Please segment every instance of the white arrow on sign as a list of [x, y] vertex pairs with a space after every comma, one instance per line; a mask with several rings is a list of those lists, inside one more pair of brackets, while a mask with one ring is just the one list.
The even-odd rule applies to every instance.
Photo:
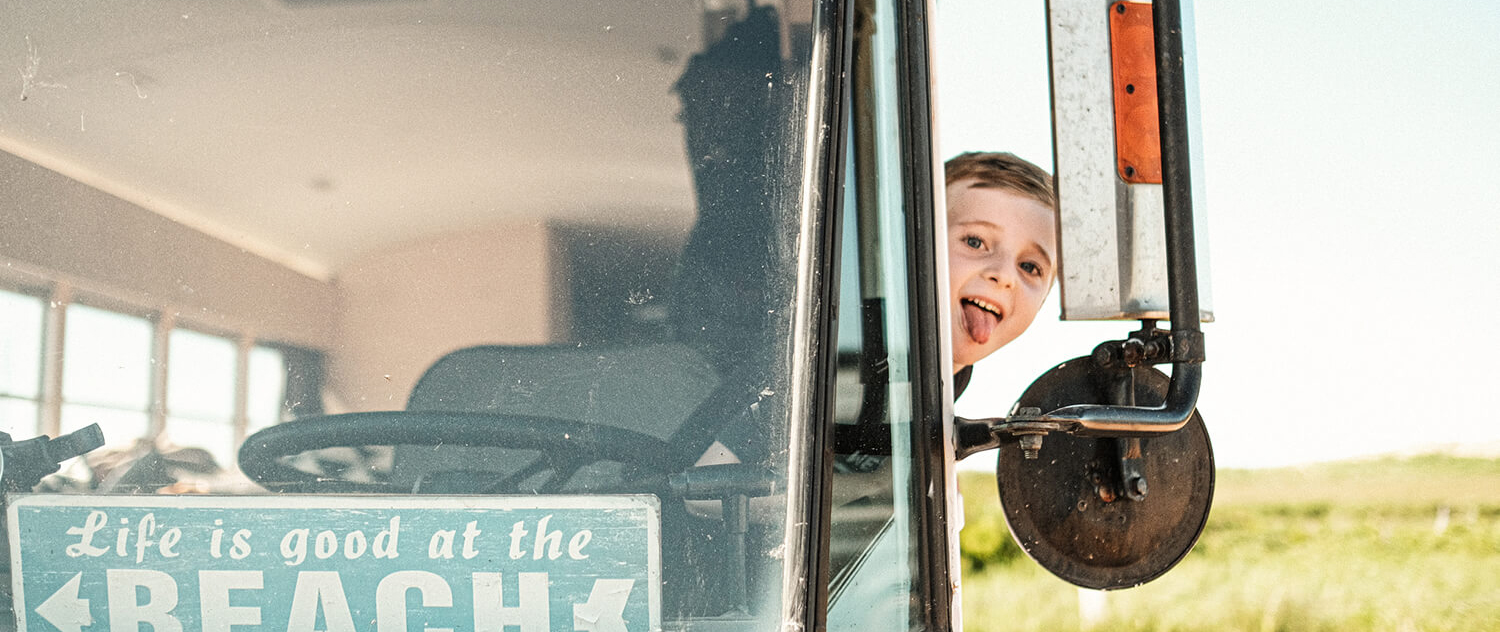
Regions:
[[90, 610], [90, 603], [88, 599], [83, 599], [78, 596], [82, 572], [79, 572], [43, 602], [35, 608], [35, 612], [61, 632], [81, 632], [82, 627], [92, 625], [93, 621]]
[[596, 579], [588, 601], [584, 604], [574, 604], [574, 622], [575, 630], [581, 632], [627, 632], [626, 624], [622, 616], [635, 579]]

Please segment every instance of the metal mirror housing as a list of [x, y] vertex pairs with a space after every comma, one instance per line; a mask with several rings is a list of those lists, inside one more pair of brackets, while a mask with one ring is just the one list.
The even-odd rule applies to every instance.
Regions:
[[[1128, 142], [1129, 128], [1141, 124], [1155, 128], [1155, 80], [1150, 58], [1144, 60], [1146, 72], [1131, 78], [1131, 69], [1141, 70], [1140, 60], [1116, 59], [1124, 47], [1110, 47], [1139, 30], [1130, 16], [1143, 16], [1150, 27], [1151, 4], [1098, 0], [1050, 0], [1048, 6], [1054, 141], [1060, 218], [1059, 231], [1060, 268], [1058, 277], [1063, 320], [1115, 320], [1168, 319], [1169, 298], [1166, 233], [1163, 223], [1164, 194], [1160, 154], [1154, 167], [1140, 164], [1139, 145]], [[1202, 322], [1213, 321], [1202, 183], [1202, 153], [1191, 0], [1182, 0], [1181, 4], [1182, 84], [1186, 122], [1191, 204], [1198, 266], [1196, 278]]]

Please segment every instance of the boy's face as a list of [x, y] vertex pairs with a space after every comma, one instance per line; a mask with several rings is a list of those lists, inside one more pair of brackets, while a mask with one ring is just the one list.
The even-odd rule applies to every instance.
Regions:
[[1056, 270], [1055, 211], [1039, 201], [1005, 188], [974, 188], [970, 179], [947, 186], [950, 281], [954, 370], [971, 365], [1018, 337], [1033, 321], [1050, 289]]

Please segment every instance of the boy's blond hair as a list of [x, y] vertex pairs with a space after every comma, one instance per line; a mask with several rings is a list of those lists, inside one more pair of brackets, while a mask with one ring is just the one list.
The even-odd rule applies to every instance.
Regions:
[[945, 164], [945, 185], [950, 186], [959, 181], [972, 180], [974, 188], [1000, 188], [1010, 190], [1040, 202], [1053, 209], [1057, 208], [1057, 199], [1052, 176], [1037, 166], [1008, 152], [967, 152], [949, 159]]

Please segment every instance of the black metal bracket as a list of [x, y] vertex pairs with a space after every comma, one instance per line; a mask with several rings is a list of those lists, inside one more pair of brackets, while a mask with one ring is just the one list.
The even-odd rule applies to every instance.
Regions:
[[732, 567], [726, 576], [730, 582], [729, 594], [726, 598], [731, 607], [727, 615], [746, 616], [750, 614], [749, 590], [747, 584], [749, 557], [747, 542], [749, 507], [749, 498], [769, 496], [785, 490], [784, 480], [771, 470], [758, 465], [734, 463], [694, 467], [668, 476], [670, 490], [688, 500], [720, 500], [729, 550], [728, 560]]
[[1091, 356], [1094, 362], [1102, 368], [1130, 368], [1172, 362], [1176, 346], [1170, 332], [1156, 328], [1154, 320], [1143, 320], [1141, 329], [1131, 333], [1126, 340], [1107, 341], [1096, 346]]

